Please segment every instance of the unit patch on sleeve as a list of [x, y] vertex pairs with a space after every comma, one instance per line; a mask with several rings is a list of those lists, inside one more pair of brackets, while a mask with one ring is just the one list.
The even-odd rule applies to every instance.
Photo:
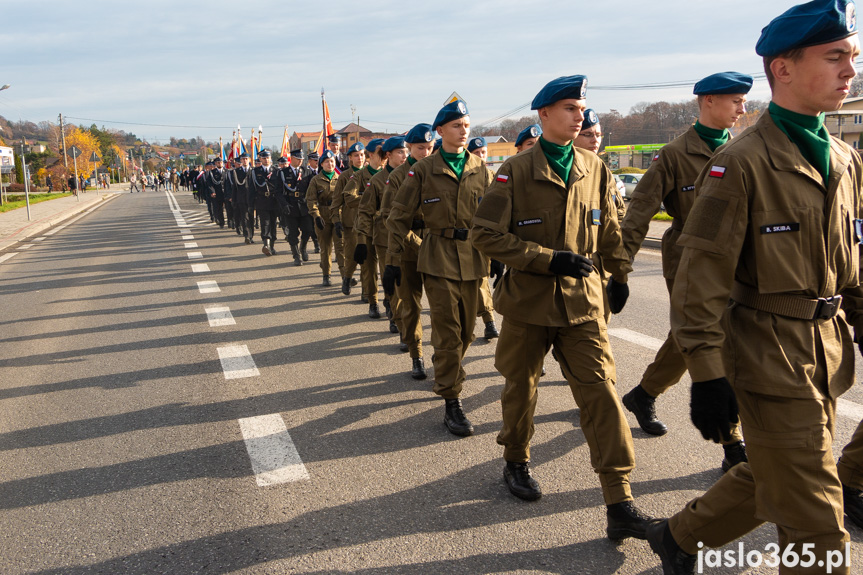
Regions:
[[592, 209], [591, 211], [592, 223], [594, 225], [601, 225], [601, 210], [599, 209]]
[[504, 175], [497, 175], [496, 177], [496, 181], [498, 182], [505, 183], [508, 181], [509, 177], [510, 176]]
[[724, 177], [725, 172], [727, 167], [719, 166], [712, 166], [708, 175], [712, 177], [720, 178]]
[[761, 226], [760, 230], [762, 234], [767, 234], [787, 232], [798, 232], [800, 229], [800, 224], [795, 222], [796, 223], [788, 223], [776, 224]]

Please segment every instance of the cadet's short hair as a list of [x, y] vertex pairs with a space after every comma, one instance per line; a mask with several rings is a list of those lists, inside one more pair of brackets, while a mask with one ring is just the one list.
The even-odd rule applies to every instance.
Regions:
[[771, 70], [771, 65], [773, 61], [779, 58], [787, 59], [796, 62], [802, 57], [805, 47], [798, 47], [800, 48], [795, 48], [781, 54], [763, 57], [764, 69], [769, 86], [773, 91], [775, 78]]

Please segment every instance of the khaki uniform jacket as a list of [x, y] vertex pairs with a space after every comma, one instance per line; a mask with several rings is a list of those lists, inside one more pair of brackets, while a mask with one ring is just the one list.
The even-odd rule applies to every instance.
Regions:
[[651, 219], [660, 209], [662, 202], [668, 214], [674, 218], [672, 225], [664, 233], [662, 243], [662, 254], [663, 276], [668, 279], [673, 279], [677, 269], [682, 251], [677, 242], [695, 198], [695, 182], [704, 167], [714, 154], [691, 125], [686, 132], [661, 149], [651, 165], [636, 187], [621, 226], [625, 246], [630, 256], [634, 257], [640, 248], [648, 231]]
[[391, 172], [385, 166], [368, 181], [358, 209], [356, 229], [358, 243], [365, 243], [367, 238], [371, 238], [374, 245], [387, 247], [388, 241], [388, 231], [382, 218], [381, 207], [385, 186]]
[[471, 240], [450, 239], [439, 234], [452, 235], [454, 229], [468, 230], [478, 204], [489, 184], [489, 177], [484, 162], [478, 157], [468, 152], [461, 179], [457, 179], [440, 154], [436, 153], [416, 162], [408, 172], [407, 176], [395, 195], [387, 225], [391, 232], [388, 254], [393, 265], [399, 265], [415, 218], [421, 209], [426, 231], [420, 248], [417, 266], [419, 272], [453, 280], [467, 281], [478, 280], [488, 275], [489, 261], [473, 247]]
[[354, 219], [347, 220], [347, 225], [342, 219], [342, 215], [344, 211], [344, 196], [343, 191], [346, 186], [355, 172], [352, 167], [349, 167], [340, 174], [335, 190], [333, 202], [330, 210], [332, 223], [342, 222], [345, 227], [353, 228]]
[[352, 228], [356, 227], [356, 221], [361, 198], [367, 188], [367, 184], [372, 176], [368, 164], [361, 169], [353, 174], [349, 179], [342, 190], [341, 207], [341, 220], [344, 226]]
[[[697, 180], [697, 198], [678, 242], [684, 248], [672, 295], [671, 323], [673, 332], [695, 383], [728, 375], [737, 388], [780, 397], [834, 398], [850, 387], [854, 376], [854, 347], [846, 319], [859, 331], [863, 326], [860, 274], [861, 160], [845, 143], [832, 138], [829, 179], [825, 188], [821, 175], [804, 158], [795, 144], [776, 126], [767, 112], [753, 126], [718, 151]], [[728, 302], [735, 282], [764, 294], [779, 294], [815, 298], [843, 295], [843, 312], [831, 319], [801, 320]]]
[[[390, 174], [385, 185], [384, 193], [381, 203], [381, 215], [386, 225], [390, 213], [394, 196], [412, 167], [409, 159], [400, 166], [394, 169]], [[419, 249], [421, 245], [424, 225], [422, 212], [420, 208], [414, 216], [412, 223], [412, 229], [408, 234], [405, 241], [405, 247], [401, 257], [401, 261], [411, 261], [415, 263], [418, 259]], [[387, 225], [387, 246], [392, 240], [392, 233]]]
[[327, 223], [331, 222], [331, 207], [338, 181], [341, 178], [337, 172], [330, 181], [322, 172], [314, 176], [309, 184], [306, 192], [305, 201], [309, 211], [309, 214], [313, 219], [319, 216]]
[[506, 318], [535, 325], [568, 327], [604, 317], [603, 289], [599, 272], [582, 279], [551, 274], [549, 268], [554, 250], [566, 250], [588, 257], [598, 251], [602, 253], [605, 267], [617, 280], [625, 281], [632, 267], [623, 245], [613, 199], [616, 189], [612, 174], [595, 153], [574, 147], [574, 158], [567, 186], [550, 167], [540, 145], [509, 158], [499, 169], [473, 220], [473, 244], [486, 255], [507, 265], [508, 269], [494, 293], [494, 308]]

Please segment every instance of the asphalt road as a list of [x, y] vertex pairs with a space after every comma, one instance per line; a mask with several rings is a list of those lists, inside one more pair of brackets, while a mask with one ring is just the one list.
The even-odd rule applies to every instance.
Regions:
[[[268, 258], [230, 232], [209, 224], [205, 209], [186, 194], [151, 193], [123, 195], [66, 226], [21, 247], [0, 264], [0, 573], [360, 573], [367, 574], [490, 573], [661, 574], [646, 542], [631, 540], [617, 546], [605, 538], [605, 509], [572, 398], [555, 362], [549, 357], [537, 408], [532, 467], [545, 495], [533, 504], [512, 498], [502, 480], [502, 450], [494, 441], [499, 428], [501, 379], [493, 367], [494, 343], [478, 338], [468, 354], [464, 404], [478, 434], [463, 440], [449, 434], [443, 424], [443, 402], [431, 393], [431, 379], [419, 383], [409, 378], [410, 359], [400, 351], [384, 320], [370, 320], [358, 294], [343, 297], [338, 287], [321, 288], [317, 255], [304, 268], [293, 267], [285, 242], [279, 255]], [[658, 401], [659, 414], [671, 430], [661, 439], [643, 434], [631, 415], [637, 465], [631, 480], [638, 505], [655, 516], [668, 516], [720, 478], [721, 447], [703, 441], [688, 419], [687, 378]], [[668, 303], [658, 253], [646, 251], [637, 259], [630, 302], [610, 326], [621, 395], [636, 385], [668, 329]], [[846, 394], [836, 440], [837, 455], [863, 414], [863, 393], [857, 387]], [[764, 549], [776, 532], [766, 525], [743, 539], [746, 549]], [[854, 561], [863, 565], [863, 532], [851, 526]], [[708, 573], [775, 573], [763, 569], [715, 568]], [[431, 354], [427, 312], [424, 316], [427, 356]]]

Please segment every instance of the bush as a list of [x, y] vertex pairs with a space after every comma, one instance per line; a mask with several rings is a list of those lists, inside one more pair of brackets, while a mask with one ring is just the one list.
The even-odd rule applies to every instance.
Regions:
[[25, 188], [23, 184], [15, 183], [9, 185], [6, 189], [7, 194], [25, 194]]

